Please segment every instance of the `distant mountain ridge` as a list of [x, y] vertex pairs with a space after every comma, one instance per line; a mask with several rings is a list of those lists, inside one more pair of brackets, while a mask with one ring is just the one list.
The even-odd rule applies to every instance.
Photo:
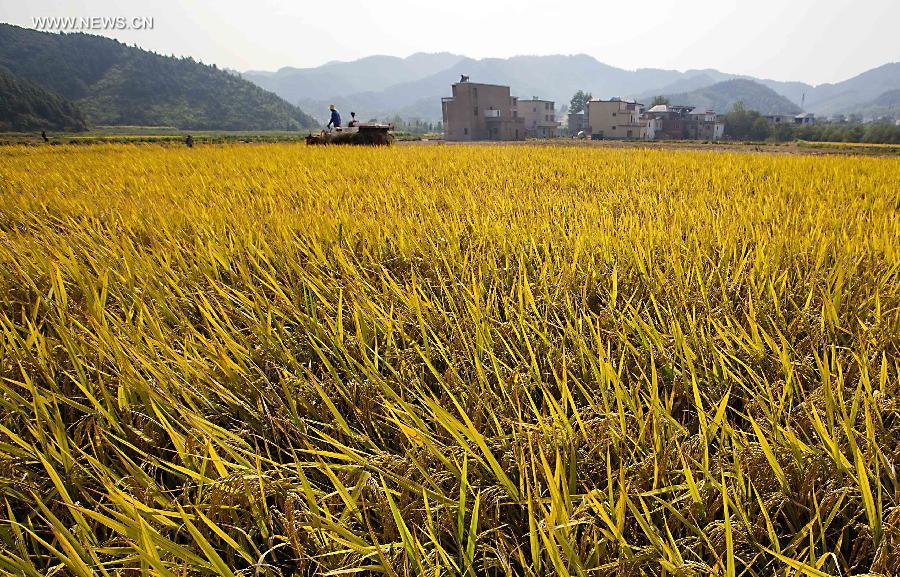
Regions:
[[[567, 104], [573, 93], [580, 89], [591, 92], [595, 97], [630, 97], [648, 101], [655, 95], [682, 95], [696, 92], [728, 80], [748, 80], [771, 89], [786, 100], [779, 101], [761, 92], [750, 83], [731, 86], [751, 90], [745, 99], [760, 98], [772, 105], [790, 105], [790, 110], [771, 111], [789, 113], [800, 108], [820, 114], [850, 113], [892, 90], [900, 89], [900, 63], [893, 63], [871, 70], [840, 83], [814, 86], [800, 82], [786, 82], [725, 73], [711, 69], [679, 71], [649, 68], [630, 70], [613, 67], [584, 54], [474, 59], [446, 53], [430, 55], [419, 53], [407, 59], [385, 56], [374, 56], [351, 62], [331, 63], [315, 68], [284, 68], [276, 72], [244, 72], [244, 77], [303, 107], [318, 118], [325, 119], [329, 103], [356, 110], [365, 117], [401, 116], [437, 120], [441, 118], [440, 97], [450, 95], [450, 87], [463, 73], [476, 82], [505, 84], [511, 86], [514, 95], [525, 98], [538, 96], [556, 101], [558, 105]], [[413, 67], [408, 59], [413, 59], [422, 66]]]
[[334, 95], [383, 90], [393, 85], [418, 80], [440, 70], [451, 67], [459, 62], [464, 57], [446, 53], [428, 54], [418, 53], [405, 58], [375, 55], [349, 62], [330, 62], [317, 68], [302, 68], [284, 67], [275, 72], [251, 71], [243, 73], [244, 77], [260, 86], [277, 94], [287, 94], [295, 98], [284, 98], [292, 102], [302, 99], [325, 100]]
[[900, 89], [887, 91], [883, 93], [876, 98], [858, 108], [858, 113], [868, 117], [876, 118], [887, 116], [895, 116], [900, 113]]
[[900, 89], [900, 62], [894, 62], [872, 69], [840, 83], [818, 85], [811, 93], [807, 94], [807, 108], [822, 114], [850, 113], [857, 112], [857, 108], [879, 98], [883, 94]]
[[91, 124], [170, 126], [187, 129], [231, 130], [298, 130], [316, 125], [314, 119], [292, 104], [237, 75], [185, 58], [167, 57], [126, 45], [109, 38], [78, 33], [67, 34], [43, 32], [0, 23], [0, 64], [18, 78], [31, 82], [75, 103], [84, 113]]

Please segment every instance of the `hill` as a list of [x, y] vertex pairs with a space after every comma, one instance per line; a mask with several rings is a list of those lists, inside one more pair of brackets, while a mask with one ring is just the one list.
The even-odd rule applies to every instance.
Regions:
[[[398, 115], [433, 120], [441, 119], [440, 98], [449, 95], [450, 86], [463, 73], [475, 81], [510, 85], [514, 95], [527, 98], [535, 95], [555, 100], [561, 107], [580, 88], [599, 97], [623, 96], [649, 102], [657, 94], [681, 95], [704, 89], [728, 80], [751, 80], [772, 90], [792, 103], [792, 109], [802, 108], [820, 114], [849, 113], [887, 91], [900, 88], [900, 75], [897, 71], [898, 64], [889, 64], [840, 83], [815, 86], [801, 82], [771, 80], [731, 74], [712, 69], [679, 71], [658, 69], [627, 70], [607, 65], [588, 55], [519, 56], [503, 59], [497, 58], [473, 59], [444, 53], [439, 55], [417, 54], [408, 59], [380, 56], [304, 69], [287, 68], [274, 72], [245, 72], [244, 77], [323, 118], [331, 101], [346, 109], [354, 109], [367, 118]], [[739, 98], [749, 102], [755, 97], [752, 92]], [[421, 66], [415, 69], [409, 61], [415, 59]]]
[[6, 69], [0, 67], [0, 131], [12, 131], [21, 132], [37, 130], [57, 130], [71, 132], [84, 131], [87, 127], [83, 112], [70, 102], [58, 95], [45, 89], [33, 82], [16, 77]]
[[291, 102], [297, 102], [303, 99], [312, 100], [326, 100], [333, 96], [368, 91], [384, 90], [392, 85], [414, 81], [450, 67], [461, 61], [464, 57], [448, 53], [429, 54], [418, 53], [405, 58], [377, 55], [349, 62], [332, 62], [316, 68], [299, 68], [285, 67], [275, 72], [249, 71], [242, 73], [243, 77]]
[[681, 94], [698, 90], [709, 87], [717, 83], [729, 80], [749, 80], [769, 88], [779, 95], [783, 96], [796, 105], [803, 107], [804, 96], [813, 92], [816, 87], [800, 82], [788, 82], [757, 78], [749, 76], [723, 73], [715, 70], [705, 70], [685, 79], [664, 87], [646, 92], [638, 96], [638, 100], [649, 102], [654, 96], [661, 95]]
[[[366, 118], [398, 115], [433, 120], [441, 119], [440, 97], [449, 95], [451, 86], [464, 73], [474, 81], [509, 85], [514, 95], [527, 98], [538, 96], [551, 99], [560, 105], [567, 104], [573, 93], [580, 89], [591, 92], [595, 97], [635, 97], [648, 100], [657, 94], [683, 95], [689, 93], [700, 103], [733, 102], [740, 100], [750, 103], [771, 101], [771, 107], [781, 106], [787, 111], [798, 110], [798, 106], [757, 83], [741, 83], [730, 86], [731, 92], [749, 88], [748, 94], [717, 94], [727, 87], [716, 88], [704, 98], [692, 92], [705, 90], [721, 82], [740, 78], [714, 70], [689, 70], [684, 72], [660, 69], [627, 70], [603, 64], [591, 56], [582, 55], [520, 56], [505, 59], [489, 58], [479, 60], [463, 58], [450, 67], [425, 77], [398, 83], [376, 90], [345, 94], [336, 92], [326, 98], [305, 97], [300, 88], [280, 94], [324, 119], [328, 103], [333, 102], [343, 109], [354, 109]], [[255, 80], [266, 86], [265, 80]], [[276, 92], [284, 87], [272, 87]]]
[[865, 118], [875, 119], [885, 117], [894, 117], [900, 113], [900, 89], [885, 92], [869, 102], [857, 108], [856, 113], [861, 115]]
[[464, 74], [479, 82], [504, 84], [512, 87], [514, 95], [525, 97], [538, 96], [551, 99], [562, 105], [579, 89], [591, 90], [595, 95], [629, 96], [649, 87], [666, 85], [686, 76], [681, 72], [655, 69], [624, 70], [604, 64], [589, 56], [581, 54], [569, 56], [518, 56], [506, 59], [490, 58], [478, 60], [463, 57], [451, 66], [423, 77], [397, 83], [381, 88], [352, 93], [334, 92], [326, 97], [308, 97], [300, 91], [278, 93], [285, 98], [319, 114], [327, 110], [327, 102], [334, 102], [345, 108], [354, 108], [366, 117], [400, 114], [404, 116], [417, 116], [424, 119], [439, 120], [441, 116], [440, 98], [450, 94], [450, 86]]
[[900, 62], [886, 64], [865, 72], [845, 81], [834, 84], [824, 84], [816, 87], [807, 97], [807, 108], [820, 114], [842, 114], [861, 113], [868, 104], [882, 95], [894, 90], [900, 90]]
[[873, 102], [884, 95], [900, 89], [900, 63], [889, 63], [841, 82], [815, 86], [800, 82], [788, 82], [724, 74], [713, 71], [712, 75], [706, 73], [676, 82], [657, 91], [652, 91], [642, 94], [639, 98], [648, 99], [657, 94], [677, 94], [705, 88], [725, 79], [741, 79], [750, 80], [763, 85], [808, 111], [825, 116], [837, 114], [860, 114], [868, 118], [890, 113], [890, 106], [887, 110]]
[[649, 90], [634, 96], [640, 103], [649, 103], [656, 95], [685, 93], [704, 88], [725, 80], [731, 79], [731, 76], [722, 74], [715, 71], [698, 71], [698, 74], [683, 78], [665, 86]]
[[238, 76], [191, 59], [168, 57], [125, 45], [113, 39], [79, 33], [53, 34], [0, 23], [0, 63], [14, 74], [55, 92], [79, 105], [91, 124], [108, 124], [173, 126], [186, 129], [233, 130], [291, 130], [312, 127], [316, 122], [296, 106]]
[[744, 79], [732, 79], [705, 87], [689, 92], [677, 94], [664, 94], [674, 104], [681, 104], [714, 110], [721, 113], [731, 110], [736, 102], [742, 102], [747, 109], [757, 111], [763, 114], [796, 114], [802, 111], [800, 107], [790, 100], [771, 89], [759, 83]]

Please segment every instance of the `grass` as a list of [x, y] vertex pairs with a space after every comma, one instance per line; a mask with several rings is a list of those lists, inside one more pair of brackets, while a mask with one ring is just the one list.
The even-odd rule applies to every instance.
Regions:
[[822, 149], [829, 150], [833, 149], [866, 152], [900, 153], [900, 145], [896, 144], [865, 143], [843, 142], [814, 142], [813, 141], [797, 141], [797, 146], [801, 148]]
[[401, 147], [370, 149], [289, 145], [175, 147], [101, 144], [89, 147], [4, 147], [0, 159], [0, 571], [16, 575], [723, 575], [893, 575], [900, 563], [900, 408], [900, 160], [574, 147]]

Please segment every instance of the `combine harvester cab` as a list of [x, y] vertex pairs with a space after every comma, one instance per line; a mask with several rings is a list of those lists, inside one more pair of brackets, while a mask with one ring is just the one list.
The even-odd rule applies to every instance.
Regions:
[[315, 136], [311, 134], [305, 138], [307, 145], [322, 145], [335, 144], [358, 145], [391, 145], [394, 140], [393, 136], [389, 131], [393, 129], [393, 125], [376, 123], [362, 123], [354, 127], [341, 127], [329, 132], [324, 130]]

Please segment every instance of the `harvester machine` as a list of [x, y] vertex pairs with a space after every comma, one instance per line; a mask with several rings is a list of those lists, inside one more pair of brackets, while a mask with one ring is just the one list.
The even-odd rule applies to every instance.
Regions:
[[393, 128], [393, 124], [367, 123], [361, 123], [354, 127], [342, 127], [329, 131], [324, 130], [316, 135], [311, 134], [305, 138], [308, 145], [326, 145], [333, 144], [356, 145], [391, 145], [394, 139], [390, 132]]

